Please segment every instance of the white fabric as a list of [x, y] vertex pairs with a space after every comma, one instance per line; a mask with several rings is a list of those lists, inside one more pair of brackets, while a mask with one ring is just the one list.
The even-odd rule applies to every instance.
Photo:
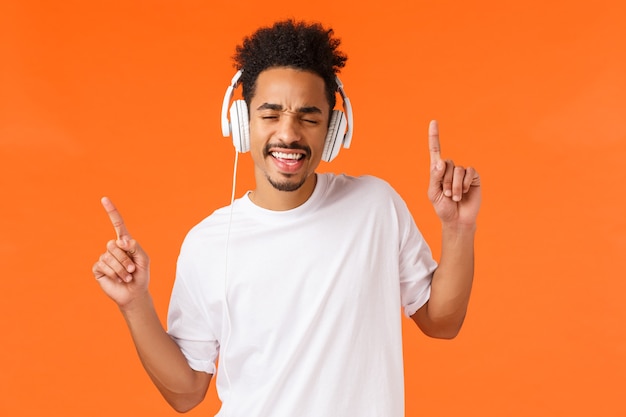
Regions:
[[404, 415], [404, 387], [401, 330], [401, 306], [409, 317], [428, 300], [432, 273], [436, 265], [404, 202], [388, 184], [374, 177], [355, 177], [318, 174], [317, 186], [308, 201], [293, 210], [278, 212], [263, 209], [253, 204], [247, 196], [235, 201], [233, 207], [219, 209], [191, 230], [182, 245], [168, 319], [168, 328], [194, 369], [214, 374], [216, 357], [220, 354], [217, 381], [218, 394], [222, 402], [219, 417], [292, 417], [320, 416], [399, 417]]

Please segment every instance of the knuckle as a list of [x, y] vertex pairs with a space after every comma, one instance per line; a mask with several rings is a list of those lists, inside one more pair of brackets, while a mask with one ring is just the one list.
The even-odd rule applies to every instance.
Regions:
[[101, 263], [103, 262], [97, 261], [92, 268], [92, 272], [95, 278], [98, 279], [103, 277], [106, 276], [106, 264]]

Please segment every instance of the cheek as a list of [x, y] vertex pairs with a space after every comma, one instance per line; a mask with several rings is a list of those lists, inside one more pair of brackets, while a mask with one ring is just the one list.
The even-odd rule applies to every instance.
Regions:
[[316, 152], [316, 157], [317, 157], [321, 158], [321, 154], [323, 153], [326, 143], [326, 132], [324, 132], [324, 134], [319, 138], [315, 141], [316, 146], [315, 147]]
[[266, 141], [264, 136], [262, 130], [257, 127], [251, 125], [249, 132], [250, 150], [253, 152], [262, 152], [265, 146]]

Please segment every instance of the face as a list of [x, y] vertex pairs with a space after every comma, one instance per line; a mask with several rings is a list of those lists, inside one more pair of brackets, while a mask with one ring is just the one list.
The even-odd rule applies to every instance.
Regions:
[[321, 159], [328, 126], [330, 107], [325, 94], [325, 84], [321, 77], [311, 72], [281, 67], [268, 69], [260, 73], [256, 82], [255, 94], [250, 103], [250, 149], [255, 168], [257, 187], [254, 194], [262, 193], [264, 197], [273, 195], [277, 198], [281, 198], [281, 193], [302, 193], [307, 198], [313, 190], [315, 182], [314, 172]]

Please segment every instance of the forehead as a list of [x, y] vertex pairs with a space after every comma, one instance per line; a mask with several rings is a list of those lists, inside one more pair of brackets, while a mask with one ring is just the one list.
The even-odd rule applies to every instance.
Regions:
[[258, 105], [263, 103], [278, 104], [285, 106], [316, 106], [322, 109], [327, 109], [329, 106], [326, 97], [324, 80], [317, 74], [307, 71], [281, 67], [267, 69], [260, 73], [256, 81], [255, 94], [252, 100], [252, 107], [256, 109], [255, 103]]

